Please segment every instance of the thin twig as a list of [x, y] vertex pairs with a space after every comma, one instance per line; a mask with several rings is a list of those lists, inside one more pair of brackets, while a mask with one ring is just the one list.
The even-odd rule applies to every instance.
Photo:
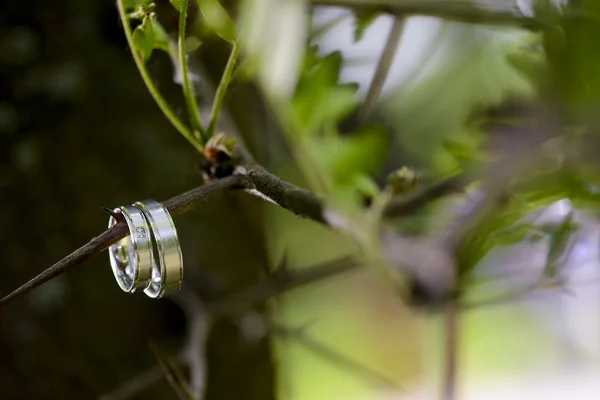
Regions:
[[218, 119], [219, 113], [222, 107], [225, 96], [233, 75], [234, 68], [239, 54], [239, 46], [237, 42], [233, 42], [231, 52], [226, 65], [220, 82], [217, 89], [211, 112], [210, 123], [208, 129], [208, 136], [211, 137], [214, 133]]
[[297, 268], [297, 271], [289, 271], [281, 276], [276, 275], [271, 279], [215, 301], [209, 302], [206, 306], [207, 310], [213, 315], [229, 314], [244, 311], [253, 304], [263, 301], [293, 289], [356, 269], [362, 265], [350, 257], [343, 257], [332, 261], [329, 261], [310, 267]]
[[383, 218], [396, 218], [406, 216], [414, 213], [428, 204], [447, 195], [462, 191], [465, 185], [463, 176], [454, 176], [419, 190], [412, 192], [408, 195], [398, 197], [390, 201], [386, 206], [383, 212]]
[[397, 384], [390, 379], [382, 375], [378, 372], [365, 366], [342, 353], [315, 339], [304, 332], [304, 328], [289, 328], [279, 325], [269, 324], [274, 333], [286, 338], [293, 340], [324, 359], [341, 368], [362, 376], [372, 382], [378, 387], [389, 388], [397, 390], [401, 389]]
[[180, 120], [175, 114], [166, 101], [162, 96], [152, 80], [145, 64], [135, 46], [133, 39], [133, 34], [130, 26], [128, 17], [122, 0], [117, 0], [117, 7], [129, 47], [140, 74], [148, 90], [163, 113], [171, 123], [190, 144], [200, 152], [202, 147], [189, 130]]
[[194, 399], [203, 399], [206, 385], [206, 362], [205, 347], [211, 323], [211, 319], [202, 301], [189, 289], [183, 288], [174, 298], [178, 303], [186, 316], [188, 326], [187, 333], [187, 340], [183, 350], [189, 370], [190, 392]]
[[521, 301], [527, 296], [532, 294], [539, 290], [542, 286], [542, 282], [539, 281], [534, 283], [512, 291], [494, 296], [487, 299], [469, 302], [464, 301], [460, 302], [459, 306], [462, 311], [467, 311], [476, 310], [485, 307], [497, 305], [501, 305], [509, 303]]
[[456, 304], [449, 302], [444, 312], [444, 331], [445, 345], [444, 374], [443, 379], [442, 394], [441, 398], [444, 400], [454, 400], [456, 397], [456, 390], [458, 374], [458, 362], [459, 330], [459, 309]]
[[203, 127], [196, 98], [194, 89], [190, 82], [188, 71], [188, 67], [186, 45], [186, 26], [189, 4], [189, 0], [182, 0], [179, 21], [178, 44], [178, 52], [179, 66], [181, 69], [183, 85], [183, 92], [187, 107], [190, 120], [196, 140], [205, 145], [208, 139]]
[[362, 123], [368, 118], [375, 104], [380, 96], [383, 87], [386, 80], [401, 39], [405, 20], [400, 16], [395, 16], [387, 41], [382, 52], [374, 75], [372, 80], [366, 97], [359, 114], [359, 119]]
[[511, 11], [502, 11], [483, 8], [470, 1], [455, 0], [451, 1], [443, 0], [405, 0], [401, 1], [395, 0], [373, 0], [369, 1], [359, 0], [312, 0], [311, 4], [315, 5], [345, 7], [355, 10], [368, 11], [375, 11], [393, 15], [401, 14], [405, 16], [429, 16], [458, 22], [489, 25], [514, 26], [532, 30], [541, 30], [547, 25], [542, 21]]
[[[99, 400], [124, 400], [134, 396], [139, 393], [149, 388], [155, 384], [163, 380], [165, 377], [162, 367], [158, 364], [140, 374], [108, 393], [103, 394], [99, 398]], [[185, 354], [183, 351], [172, 358], [173, 363], [182, 364], [185, 359]]]
[[168, 357], [156, 344], [151, 341], [150, 340], [149, 345], [163, 370], [167, 381], [175, 391], [180, 400], [194, 400], [187, 383], [175, 362]]

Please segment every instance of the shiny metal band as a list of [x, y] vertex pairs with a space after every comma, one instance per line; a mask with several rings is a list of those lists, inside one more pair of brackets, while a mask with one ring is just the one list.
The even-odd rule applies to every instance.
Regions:
[[[130, 235], [124, 238], [109, 247], [109, 256], [112, 270], [117, 282], [123, 291], [132, 293], [141, 288], [146, 288], [150, 282], [153, 262], [152, 245], [150, 234], [150, 229], [146, 219], [140, 210], [132, 206], [124, 206], [114, 209], [114, 212], [122, 214], [129, 228]], [[110, 217], [108, 226], [111, 227], [117, 222], [114, 218]]]
[[183, 263], [182, 254], [175, 226], [171, 217], [168, 211], [160, 202], [152, 200], [145, 200], [132, 205], [136, 207], [144, 214], [152, 232], [152, 239], [154, 260], [152, 271], [152, 277], [148, 286], [144, 291], [149, 297], [158, 298], [169, 295], [177, 291], [181, 288], [183, 273]]

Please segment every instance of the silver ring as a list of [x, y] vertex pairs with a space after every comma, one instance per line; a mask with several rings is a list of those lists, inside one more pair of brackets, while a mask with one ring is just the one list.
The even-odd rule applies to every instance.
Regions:
[[175, 226], [171, 217], [167, 209], [160, 202], [152, 200], [143, 200], [145, 201], [133, 203], [133, 206], [137, 207], [145, 216], [151, 229], [154, 254], [154, 259], [152, 271], [152, 277], [148, 286], [144, 291], [149, 297], [158, 298], [169, 295], [181, 289], [183, 274], [183, 263], [182, 254]]
[[[113, 209], [114, 213], [120, 213], [124, 218], [131, 234], [109, 247], [109, 257], [113, 273], [121, 289], [126, 292], [132, 293], [141, 288], [146, 288], [150, 282], [153, 266], [152, 244], [150, 236], [150, 229], [145, 218], [138, 208], [130, 206], [125, 206]], [[108, 228], [112, 227], [117, 221], [111, 216], [109, 220]]]

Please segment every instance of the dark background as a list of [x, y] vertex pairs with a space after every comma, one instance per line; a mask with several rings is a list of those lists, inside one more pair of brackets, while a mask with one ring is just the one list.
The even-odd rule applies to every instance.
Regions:
[[[108, 219], [101, 207], [114, 207], [146, 198], [162, 200], [202, 184], [197, 170], [198, 156], [167, 122], [147, 92], [131, 58], [113, 0], [32, 1], [5, 0], [0, 3], [0, 103], [0, 296], [8, 293], [105, 229]], [[153, 339], [167, 354], [174, 354], [182, 345], [187, 323], [182, 312], [172, 300], [152, 300], [141, 294], [130, 295], [120, 291], [112, 275], [106, 253], [102, 253], [58, 278], [0, 309], [0, 399], [94, 399], [157, 364], [147, 342]], [[258, 201], [229, 195], [176, 220], [185, 260], [185, 284], [198, 289], [194, 282], [203, 282], [202, 294], [209, 297], [212, 289], [235, 289], [255, 282], [268, 261], [262, 246], [251, 246], [238, 235], [240, 218], [259, 218]], [[224, 320], [217, 324], [209, 341], [210, 380], [206, 398], [230, 398], [244, 392], [243, 398], [269, 399], [272, 393], [270, 358], [267, 340], [251, 345], [235, 341], [240, 335], [234, 324]], [[158, 54], [149, 63], [161, 91], [170, 99], [181, 93], [173, 83], [168, 57]], [[164, 381], [141, 393], [139, 398], [177, 398]], [[184, 107], [174, 102], [176, 113], [183, 114]], [[261, 225], [248, 223], [257, 230]]]

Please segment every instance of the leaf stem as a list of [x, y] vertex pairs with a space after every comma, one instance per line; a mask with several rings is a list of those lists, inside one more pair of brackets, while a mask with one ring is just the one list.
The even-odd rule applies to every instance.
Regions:
[[138, 70], [148, 90], [163, 113], [171, 123], [187, 141], [199, 151], [202, 151], [202, 145], [194, 137], [189, 130], [179, 119], [162, 96], [154, 84], [144, 63], [136, 49], [134, 44], [132, 32], [123, 2], [123, 0], [117, 0], [117, 6], [127, 41]]
[[179, 21], [178, 44], [178, 58], [183, 80], [183, 92], [193, 132], [196, 140], [204, 145], [207, 141], [209, 137], [204, 130], [202, 122], [200, 117], [199, 110], [196, 100], [194, 89], [190, 83], [188, 72], [186, 45], [186, 26], [189, 4], [189, 0], [182, 0]]
[[232, 44], [232, 49], [224, 71], [216, 92], [211, 112], [210, 124], [208, 130], [208, 136], [211, 137], [214, 133], [219, 114], [229, 85], [232, 78], [234, 69], [239, 53], [239, 46], [236, 40]]

